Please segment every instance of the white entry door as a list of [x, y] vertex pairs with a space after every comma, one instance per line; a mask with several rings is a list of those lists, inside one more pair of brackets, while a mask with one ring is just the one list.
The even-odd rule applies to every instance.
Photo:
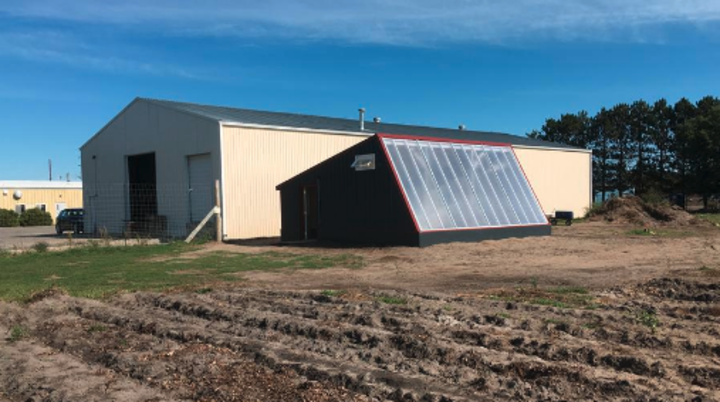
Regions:
[[56, 207], [55, 210], [56, 217], [64, 210], [65, 210], [67, 206], [66, 203], [56, 203], [55, 206]]
[[188, 156], [189, 188], [190, 218], [191, 222], [199, 222], [209, 213], [214, 206], [213, 197], [214, 189], [212, 169], [212, 160], [210, 154], [205, 154], [201, 155]]

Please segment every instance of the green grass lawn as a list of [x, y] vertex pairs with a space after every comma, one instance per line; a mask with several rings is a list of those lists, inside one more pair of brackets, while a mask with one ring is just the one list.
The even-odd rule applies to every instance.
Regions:
[[59, 252], [25, 253], [16, 255], [0, 254], [0, 299], [22, 301], [35, 292], [54, 287], [62, 288], [73, 296], [101, 298], [123, 291], [148, 290], [160, 290], [177, 287], [200, 287], [216, 282], [230, 282], [242, 279], [235, 273], [258, 270], [301, 269], [320, 269], [334, 267], [358, 268], [362, 266], [362, 258], [351, 255], [319, 256], [315, 255], [297, 255], [274, 252], [255, 254], [241, 254], [222, 252], [205, 253], [191, 258], [187, 253], [198, 250], [199, 246], [189, 246], [181, 243], [168, 245], [113, 247], [79, 247]]

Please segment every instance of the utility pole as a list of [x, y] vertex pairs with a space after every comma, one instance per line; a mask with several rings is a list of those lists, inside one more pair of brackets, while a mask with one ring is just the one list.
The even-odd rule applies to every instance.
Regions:
[[48, 161], [49, 176], [49, 180], [51, 181], [53, 180], [52, 171], [52, 162], [50, 158]]

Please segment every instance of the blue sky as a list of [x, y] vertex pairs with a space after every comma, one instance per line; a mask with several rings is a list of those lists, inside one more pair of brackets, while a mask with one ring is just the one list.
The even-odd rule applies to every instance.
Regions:
[[276, 0], [263, 1], [117, 0], [3, 0], [0, 4], [0, 180], [46, 180], [48, 158], [53, 160], [55, 177], [69, 172], [74, 179], [79, 175], [79, 147], [136, 96], [262, 109], [355, 118], [360, 105], [389, 122], [455, 127], [462, 122], [471, 129], [501, 131], [521, 135], [542, 125], [545, 118], [584, 109], [594, 113], [601, 107], [643, 98], [651, 102], [663, 96], [672, 102], [684, 96], [694, 101], [705, 95], [720, 96], [720, 3], [716, 0], [574, 0], [510, 0], [502, 2], [459, 0], [388, 0], [384, 1]]

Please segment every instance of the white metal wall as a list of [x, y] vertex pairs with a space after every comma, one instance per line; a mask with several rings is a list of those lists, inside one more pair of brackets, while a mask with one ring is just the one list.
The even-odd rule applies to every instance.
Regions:
[[191, 214], [190, 219], [192, 223], [200, 222], [209, 212], [213, 208], [214, 204], [213, 200], [214, 196], [214, 183], [212, 167], [212, 160], [210, 154], [205, 154], [201, 155], [195, 155], [188, 157], [189, 191], [190, 212]]
[[85, 221], [87, 232], [106, 228], [112, 233], [122, 232], [123, 219], [128, 219], [127, 198], [127, 169], [126, 162], [127, 156], [155, 152], [158, 190], [158, 215], [166, 216], [169, 222], [179, 227], [189, 222], [188, 167], [188, 155], [211, 154], [213, 180], [220, 178], [219, 124], [215, 121], [172, 110], [141, 99], [132, 103], [94, 137], [81, 148], [83, 180], [85, 184], [84, 205], [87, 210]]

